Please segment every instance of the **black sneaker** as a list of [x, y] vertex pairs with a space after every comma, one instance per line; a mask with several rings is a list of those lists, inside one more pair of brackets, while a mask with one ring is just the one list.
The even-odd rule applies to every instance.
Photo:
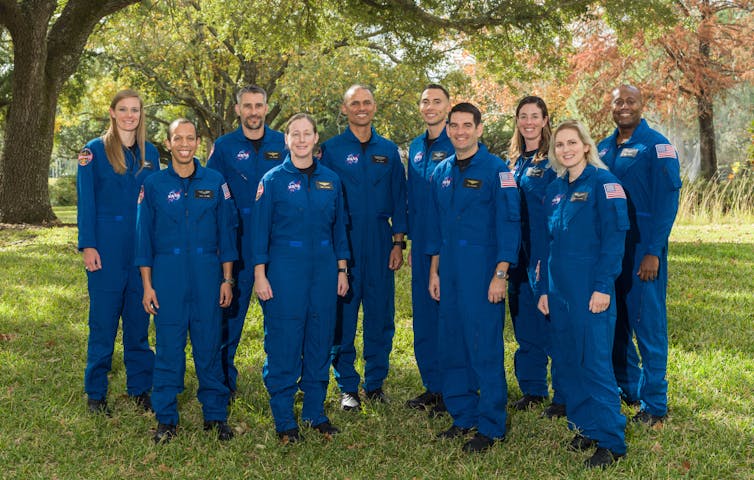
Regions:
[[318, 432], [326, 437], [330, 437], [336, 434], [340, 433], [340, 430], [334, 426], [328, 421], [326, 421], [316, 425], [314, 425], [310, 428], [312, 428], [318, 431]]
[[97, 400], [88, 398], [87, 403], [88, 411], [93, 414], [102, 414], [108, 417], [112, 416], [109, 408], [105, 399], [101, 400]]
[[540, 404], [544, 403], [548, 398], [543, 396], [529, 395], [527, 394], [517, 401], [512, 404], [512, 406], [515, 410], [522, 411], [527, 410]]
[[603, 447], [598, 447], [592, 456], [584, 462], [585, 468], [605, 468], [624, 456], [624, 454], [617, 454]]
[[541, 415], [543, 419], [544, 418], [552, 419], [564, 417], [566, 416], [566, 406], [563, 404], [552, 403], [546, 408], [544, 410]]
[[134, 403], [146, 412], [153, 412], [150, 394], [149, 392], [145, 392], [138, 395], [130, 396], [130, 397]]
[[381, 387], [374, 390], [365, 391], [365, 393], [367, 400], [374, 402], [386, 404], [389, 403], [389, 399], [384, 392]]
[[410, 399], [405, 403], [406, 407], [413, 409], [424, 410], [428, 410], [428, 407], [432, 407], [438, 403], [438, 401], [442, 401], [442, 396], [440, 393], [436, 393], [425, 391], [417, 397]]
[[482, 452], [488, 449], [494, 445], [495, 440], [482, 434], [477, 432], [472, 438], [464, 444], [462, 448], [464, 452], [471, 453], [477, 453]]
[[589, 438], [577, 433], [569, 443], [568, 449], [574, 451], [585, 451], [589, 449], [598, 445], [598, 441]]
[[341, 409], [345, 411], [351, 411], [360, 409], [361, 403], [359, 396], [357, 392], [343, 392], [341, 396]]
[[231, 440], [234, 436], [234, 434], [227, 422], [216, 420], [211, 421], [204, 421], [204, 431], [214, 430], [213, 429], [217, 431], [218, 440], [223, 441], [227, 441]]
[[631, 418], [632, 422], [645, 424], [650, 427], [653, 427], [657, 425], [661, 427], [664, 421], [665, 417], [663, 416], [657, 416], [650, 413], [644, 410], [640, 410], [632, 419]]
[[447, 408], [441, 395], [438, 401], [431, 409], [427, 415], [431, 418], [439, 418], [447, 413]]
[[277, 433], [279, 439], [283, 445], [298, 443], [301, 439], [298, 428], [294, 428], [286, 431], [278, 432]]
[[159, 423], [157, 429], [153, 437], [153, 441], [157, 444], [170, 442], [177, 434], [176, 425]]
[[470, 434], [475, 428], [464, 428], [453, 425], [448, 429], [439, 433], [435, 435], [439, 439], [453, 439]]

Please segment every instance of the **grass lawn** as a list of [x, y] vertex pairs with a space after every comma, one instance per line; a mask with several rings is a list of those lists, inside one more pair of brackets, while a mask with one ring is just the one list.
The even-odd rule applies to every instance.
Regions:
[[[231, 409], [230, 421], [238, 436], [226, 445], [202, 431], [201, 409], [195, 398], [197, 383], [190, 360], [186, 377], [186, 390], [179, 398], [181, 417], [179, 437], [168, 445], [154, 446], [150, 435], [156, 423], [152, 415], [142, 414], [125, 397], [125, 378], [121, 346], [116, 343], [109, 398], [114, 414], [110, 419], [87, 414], [83, 386], [87, 331], [87, 294], [84, 270], [76, 250], [76, 228], [0, 229], [0, 419], [1, 478], [315, 478], [453, 478], [616, 478], [635, 479], [662, 478], [754, 479], [754, 225], [677, 225], [671, 238], [669, 302], [670, 334], [670, 416], [661, 429], [652, 430], [632, 424], [627, 427], [628, 456], [607, 472], [588, 472], [581, 467], [586, 454], [569, 453], [564, 447], [571, 437], [564, 420], [541, 420], [538, 411], [511, 413], [508, 439], [485, 454], [472, 456], [461, 453], [459, 442], [436, 442], [433, 434], [449, 426], [449, 419], [429, 420], [424, 413], [405, 410], [403, 402], [420, 391], [421, 384], [413, 356], [408, 269], [402, 269], [396, 280], [396, 333], [390, 375], [385, 387], [393, 402], [388, 405], [368, 405], [362, 414], [340, 412], [333, 384], [327, 402], [328, 414], [343, 433], [329, 442], [304, 429], [305, 442], [285, 447], [277, 441], [261, 376], [263, 362], [261, 312], [255, 303], [248, 317], [239, 354], [241, 396]], [[504, 332], [510, 399], [521, 396], [513, 375], [514, 342], [509, 319]], [[75, 223], [75, 210], [57, 211], [65, 223]]]

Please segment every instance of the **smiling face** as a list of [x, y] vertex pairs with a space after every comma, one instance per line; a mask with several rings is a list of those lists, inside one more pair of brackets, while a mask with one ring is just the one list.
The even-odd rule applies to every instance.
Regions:
[[166, 146], [171, 153], [172, 159], [174, 166], [186, 166], [193, 162], [194, 155], [200, 143], [200, 139], [197, 135], [195, 127], [191, 122], [180, 123], [173, 128], [165, 142]]
[[582, 141], [577, 130], [570, 128], [563, 128], [558, 131], [555, 137], [554, 144], [554, 148], [557, 161], [570, 172], [583, 170], [587, 162], [586, 154], [590, 147]]
[[290, 123], [285, 137], [286, 143], [292, 156], [301, 160], [311, 160], [313, 150], [318, 140], [318, 134], [314, 131], [314, 127], [308, 119], [304, 118], [300, 118]]
[[632, 131], [640, 124], [643, 106], [643, 99], [640, 91], [634, 87], [624, 85], [613, 91], [612, 110], [612, 115], [615, 122], [619, 129]]
[[467, 112], [462, 112], [458, 111], [451, 114], [448, 121], [447, 132], [450, 139], [455, 149], [457, 157], [461, 159], [467, 158], [475, 153], [478, 147], [478, 141], [482, 134], [483, 130], [483, 126], [480, 122], [477, 126], [474, 121], [474, 114]]
[[526, 103], [519, 110], [516, 120], [517, 129], [524, 139], [528, 151], [530, 146], [535, 148], [539, 146], [542, 136], [542, 132], [547, 123], [548, 119], [543, 113], [540, 107], [534, 103]]
[[419, 108], [422, 118], [428, 127], [434, 126], [440, 124], [446, 123], [448, 113], [450, 109], [450, 102], [441, 89], [435, 88], [429, 88], [423, 91], [420, 101]]
[[244, 93], [241, 97], [240, 101], [236, 106], [236, 112], [240, 117], [242, 126], [246, 133], [259, 132], [264, 126], [265, 118], [268, 110], [268, 106], [265, 100], [265, 96], [260, 93]]
[[141, 113], [141, 103], [138, 97], [126, 97], [117, 102], [115, 107], [110, 109], [110, 116], [115, 122], [117, 129], [122, 133], [131, 132], [135, 132], [139, 125]]
[[349, 125], [360, 127], [365, 127], [370, 126], [376, 112], [377, 108], [375, 101], [371, 92], [363, 88], [356, 88], [346, 97], [342, 106], [341, 111], [347, 118]]

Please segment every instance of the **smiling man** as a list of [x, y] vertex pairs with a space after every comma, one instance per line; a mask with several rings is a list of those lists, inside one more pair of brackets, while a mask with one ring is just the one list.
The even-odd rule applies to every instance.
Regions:
[[[629, 404], [640, 403], [640, 411], [633, 417], [633, 421], [651, 425], [661, 422], [667, 413], [667, 368], [668, 346], [666, 300], [668, 274], [667, 267], [668, 238], [677, 212], [681, 185], [679, 161], [676, 150], [664, 136], [650, 127], [642, 117], [644, 103], [641, 91], [632, 85], [622, 85], [613, 91], [612, 115], [617, 127], [615, 133], [598, 144], [599, 156], [620, 181], [627, 195], [631, 228], [627, 235], [622, 272], [616, 281], [616, 302], [618, 310], [613, 353], [614, 373], [624, 399]], [[641, 367], [633, 340], [635, 334], [641, 357]]]

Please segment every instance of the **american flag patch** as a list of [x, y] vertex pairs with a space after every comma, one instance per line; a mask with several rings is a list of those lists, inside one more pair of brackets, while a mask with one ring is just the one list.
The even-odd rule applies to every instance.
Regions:
[[607, 199], [617, 198], [621, 198], [626, 199], [626, 197], [623, 187], [618, 183], [608, 183], [603, 185], [606, 195]]
[[226, 200], [231, 198], [231, 194], [227, 185], [227, 183], [223, 183], [221, 187], [223, 192], [224, 198]]
[[513, 174], [510, 172], [499, 172], [500, 184], [500, 188], [516, 188], [517, 186]]
[[676, 150], [672, 145], [668, 144], [658, 144], [655, 145], [657, 156], [657, 158], [677, 158]]

